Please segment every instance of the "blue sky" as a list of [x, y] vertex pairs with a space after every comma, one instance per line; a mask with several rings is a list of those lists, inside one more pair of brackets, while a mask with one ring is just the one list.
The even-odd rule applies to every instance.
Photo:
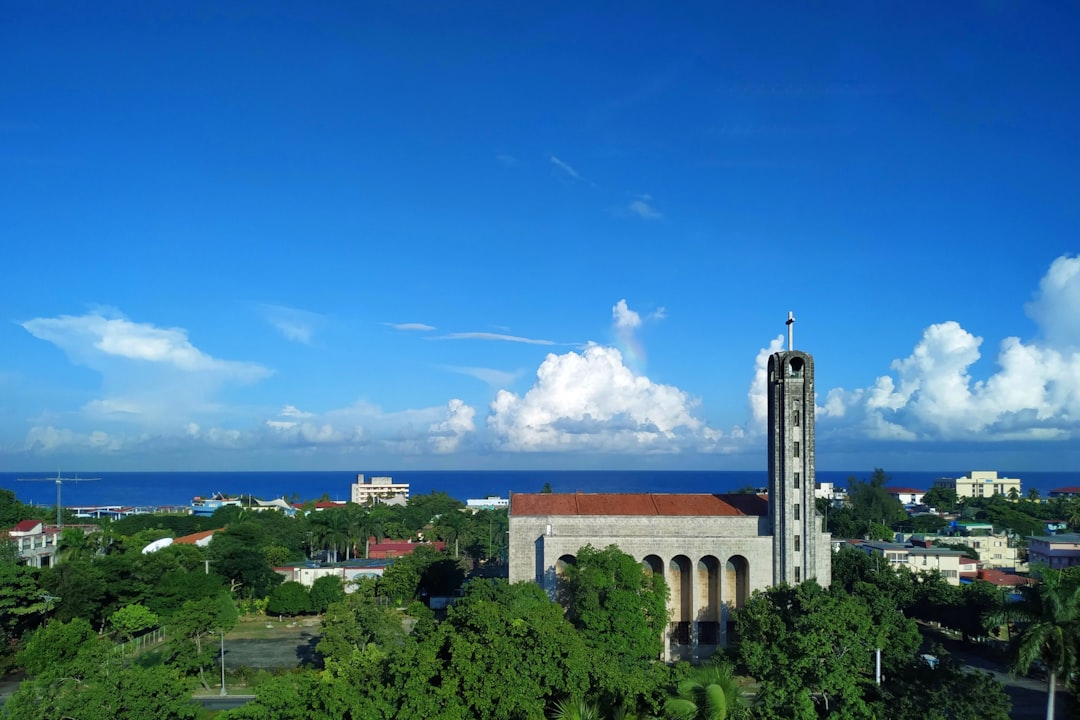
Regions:
[[628, 3], [248, 3], [9, 3], [0, 32], [0, 466], [13, 470], [585, 468], [764, 469], [762, 367], [795, 311], [795, 344], [817, 358], [819, 468], [1072, 470], [1080, 460], [1080, 259], [1078, 249], [1080, 10], [1069, 3], [950, 3]]

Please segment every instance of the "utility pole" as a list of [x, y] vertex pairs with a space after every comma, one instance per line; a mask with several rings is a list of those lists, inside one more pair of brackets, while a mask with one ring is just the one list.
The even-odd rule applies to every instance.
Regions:
[[58, 529], [62, 528], [62, 486], [64, 482], [82, 482], [99, 480], [101, 478], [80, 478], [76, 475], [75, 477], [62, 477], [59, 470], [56, 478], [16, 478], [20, 482], [55, 482], [56, 486], [56, 524]]
[[220, 695], [224, 696], [227, 695], [225, 680], [225, 669], [224, 646], [224, 632], [222, 629], [220, 632], [221, 641], [220, 652], [221, 680], [221, 686]]

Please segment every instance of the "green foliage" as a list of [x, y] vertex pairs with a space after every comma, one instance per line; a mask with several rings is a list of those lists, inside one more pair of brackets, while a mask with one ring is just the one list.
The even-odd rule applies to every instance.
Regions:
[[[211, 563], [211, 570], [224, 577], [242, 598], [258, 598], [267, 597], [283, 580], [282, 576], [275, 572], [267, 561], [266, 555], [262, 550], [268, 538], [263, 524], [257, 521], [245, 522], [230, 527], [225, 531], [216, 533], [207, 550], [207, 556]], [[271, 517], [277, 513], [260, 513]]]
[[932, 668], [920, 659], [911, 661], [887, 674], [881, 689], [881, 698], [877, 703], [877, 716], [891, 720], [1009, 720], [1011, 704], [1002, 684], [987, 673], [976, 671], [966, 671], [949, 657], [939, 656], [936, 666]]
[[158, 625], [159, 621], [157, 614], [140, 604], [131, 604], [123, 607], [113, 613], [109, 619], [110, 626], [125, 640], [129, 640], [135, 636]]
[[329, 662], [344, 662], [356, 654], [363, 652], [371, 643], [383, 647], [400, 647], [404, 642], [405, 635], [401, 616], [394, 610], [379, 606], [368, 599], [352, 594], [341, 601], [330, 605], [323, 619], [321, 637], [316, 650]]
[[1048, 716], [1052, 715], [1055, 696], [1056, 678], [1068, 678], [1080, 666], [1080, 566], [1063, 570], [1038, 568], [1041, 584], [1020, 587], [1021, 599], [1005, 607], [1003, 612], [990, 617], [995, 624], [1000, 620], [1017, 622], [1019, 631], [1012, 646], [1012, 665], [1015, 672], [1024, 673], [1038, 660], [1046, 667], [1048, 676]]
[[379, 584], [379, 594], [396, 602], [401, 603], [420, 598], [422, 593], [429, 595], [442, 596], [450, 595], [460, 587], [464, 579], [464, 573], [459, 563], [455, 561], [444, 551], [439, 551], [429, 545], [418, 545], [411, 554], [396, 559], [384, 572]]
[[955, 489], [941, 486], [934, 486], [925, 493], [923, 499], [923, 503], [933, 508], [939, 512], [954, 512], [958, 506], [959, 500]]
[[311, 600], [308, 590], [301, 583], [293, 581], [286, 581], [273, 590], [267, 605], [267, 613], [271, 615], [282, 615], [293, 616], [311, 613]]
[[150, 718], [165, 720], [194, 720], [199, 717], [199, 710], [191, 701], [191, 685], [177, 676], [176, 672], [161, 666], [147, 668], [134, 667], [102, 669], [87, 679], [64, 677], [53, 680], [33, 680], [24, 682], [3, 708], [3, 717], [21, 720], [54, 720], [61, 717], [76, 720], [143, 720]]
[[580, 633], [584, 641], [602, 661], [593, 666], [594, 685], [606, 689], [611, 695], [603, 700], [610, 706], [634, 707], [655, 689], [655, 678], [650, 667], [663, 651], [663, 637], [668, 624], [667, 603], [668, 590], [661, 575], [646, 574], [640, 563], [613, 545], [599, 551], [587, 545], [579, 550], [574, 564], [567, 567], [562, 595], [567, 602], [567, 618]]
[[0, 563], [0, 643], [0, 675], [10, 669], [21, 639], [30, 630], [36, 627], [43, 620], [50, 604], [47, 600], [47, 594], [39, 583], [39, 572], [33, 568], [6, 563]]
[[502, 581], [474, 581], [466, 587], [465, 596], [451, 607], [446, 618], [428, 638], [407, 643], [400, 660], [390, 668], [396, 703], [400, 705], [395, 718], [453, 718], [485, 720], [505, 720], [542, 717], [545, 708], [558, 698], [584, 695], [588, 681], [588, 652], [579, 634], [567, 623], [559, 606], [551, 602], [535, 583], [506, 584]]
[[868, 481], [857, 480], [854, 476], [848, 480], [849, 487], [848, 494], [851, 509], [856, 520], [868, 526], [873, 523], [879, 523], [890, 526], [894, 523], [904, 520], [907, 516], [902, 504], [894, 497], [889, 494], [886, 488], [889, 478], [883, 469], [877, 468]]
[[213, 663], [215, 655], [214, 636], [231, 629], [239, 618], [237, 608], [228, 594], [222, 593], [215, 597], [186, 601], [170, 620], [168, 640], [171, 651], [170, 663], [185, 677], [197, 675], [205, 689], [210, 689], [205, 677], [205, 668]]
[[18, 656], [19, 663], [24, 667], [30, 677], [45, 679], [67, 677], [82, 679], [94, 676], [103, 663], [108, 650], [106, 641], [102, 640], [85, 619], [77, 618], [67, 622], [51, 622], [37, 630], [30, 637], [25, 648]]
[[747, 710], [741, 694], [741, 689], [735, 680], [733, 667], [729, 663], [713, 661], [690, 669], [686, 678], [678, 683], [675, 695], [669, 698], [664, 705], [665, 714], [672, 720], [733, 720], [746, 716]]
[[917, 643], [911, 621], [900, 618], [897, 610], [883, 602], [876, 612], [867, 607], [865, 600], [840, 590], [825, 591], [812, 580], [793, 587], [783, 585], [755, 593], [736, 617], [739, 659], [761, 685], [755, 714], [764, 719], [807, 720], [825, 716], [845, 718], [869, 718], [873, 715], [866, 696], [874, 664], [874, 649], [909, 644], [902, 653], [910, 657]]
[[317, 613], [324, 613], [332, 603], [343, 601], [346, 596], [341, 578], [337, 576], [324, 576], [315, 580], [309, 592], [311, 611]]

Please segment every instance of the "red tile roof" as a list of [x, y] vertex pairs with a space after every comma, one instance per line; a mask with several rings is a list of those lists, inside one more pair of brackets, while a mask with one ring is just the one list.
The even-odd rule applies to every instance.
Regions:
[[565, 494], [543, 493], [536, 494], [514, 493], [511, 497], [510, 516], [575, 515], [636, 516], [762, 516], [768, 513], [768, 502], [764, 496], [749, 494], [675, 494], [583, 493]]
[[16, 532], [29, 532], [42, 523], [41, 521], [37, 520], [28, 519], [19, 522], [10, 530]]
[[200, 541], [215, 534], [218, 530], [212, 530], [204, 531], [180, 537], [174, 539], [174, 544], [186, 544], [195, 545]]

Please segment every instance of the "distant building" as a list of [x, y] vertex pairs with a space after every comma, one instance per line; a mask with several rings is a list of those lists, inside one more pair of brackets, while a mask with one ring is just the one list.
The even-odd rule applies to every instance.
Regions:
[[906, 487], [890, 487], [885, 489], [889, 494], [905, 506], [922, 504], [925, 491]]
[[1008, 537], [1004, 532], [999, 534], [981, 535], [964, 537], [954, 536], [915, 535], [910, 538], [913, 545], [932, 546], [939, 543], [949, 545], [966, 545], [975, 550], [978, 555], [978, 560], [982, 567], [1000, 569], [1018, 569], [1018, 549], [1010, 545]]
[[1010, 496], [1010, 490], [1015, 490], [1018, 496], [1021, 492], [1021, 479], [999, 477], [996, 471], [971, 471], [968, 476], [957, 478], [939, 478], [934, 481], [935, 487], [954, 489], [959, 499], [988, 497], [994, 495]]
[[34, 567], [48, 567], [55, 564], [57, 545], [63, 529], [76, 529], [88, 534], [101, 530], [97, 525], [67, 525], [62, 528], [55, 525], [47, 525], [38, 520], [23, 520], [13, 527], [1, 532], [0, 537], [4, 536], [15, 545], [18, 563]]
[[285, 580], [298, 582], [309, 589], [317, 579], [327, 576], [341, 577], [346, 592], [352, 592], [356, 589], [354, 583], [358, 580], [364, 578], [380, 578], [389, 563], [384, 560], [366, 560], [354, 559], [347, 562], [324, 566], [312, 563], [300, 563], [274, 567], [274, 571], [283, 576]]
[[976, 569], [974, 560], [966, 557], [962, 551], [936, 547], [917, 547], [910, 544], [856, 541], [849, 544], [870, 555], [876, 555], [886, 560], [895, 567], [903, 566], [914, 572], [928, 572], [936, 569], [949, 584], [959, 585], [962, 571], [974, 573]]
[[490, 510], [507, 509], [509, 506], [509, 499], [496, 496], [488, 496], [487, 498], [479, 499], [468, 499], [466, 502], [467, 509], [475, 513], [479, 510], [486, 509]]
[[1080, 486], [1066, 486], [1068, 487], [1057, 488], [1050, 491], [1049, 496], [1050, 499], [1059, 498], [1063, 498], [1080, 497]]
[[357, 480], [351, 486], [351, 502], [359, 504], [370, 505], [376, 502], [383, 502], [396, 498], [407, 499], [409, 495], [409, 483], [394, 483], [392, 477], [386, 476], [375, 476], [367, 478], [362, 474], [357, 474]]
[[375, 542], [373, 537], [369, 542], [368, 549], [368, 559], [387, 559], [405, 556], [415, 551], [418, 547], [429, 546], [440, 552], [445, 548], [445, 543], [441, 541], [431, 542], [415, 542], [400, 540], [388, 540], [381, 542]]
[[1080, 534], [1072, 533], [1065, 533], [1051, 536], [1032, 536], [1028, 538], [1028, 552], [1030, 565], [1044, 564], [1053, 569], [1059, 569], [1080, 565]]

